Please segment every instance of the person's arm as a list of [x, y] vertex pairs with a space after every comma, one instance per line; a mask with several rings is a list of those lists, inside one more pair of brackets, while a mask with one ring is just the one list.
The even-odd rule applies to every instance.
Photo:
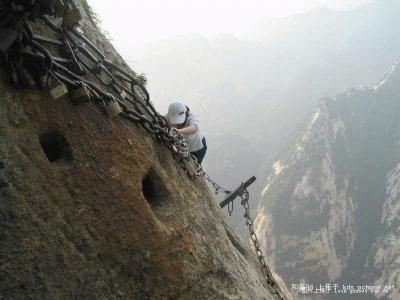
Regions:
[[197, 126], [193, 124], [194, 125], [191, 125], [187, 127], [180, 129], [174, 129], [178, 132], [182, 134], [186, 134], [188, 135], [196, 133], [198, 131], [198, 127]]

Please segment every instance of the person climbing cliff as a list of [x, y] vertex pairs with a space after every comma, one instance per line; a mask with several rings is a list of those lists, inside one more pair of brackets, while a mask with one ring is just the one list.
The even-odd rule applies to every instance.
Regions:
[[200, 123], [199, 119], [196, 114], [191, 113], [189, 108], [184, 103], [180, 102], [172, 102], [169, 106], [167, 118], [173, 129], [173, 131], [183, 134], [185, 140], [188, 145], [189, 151], [197, 160], [201, 164], [206, 154], [207, 148], [206, 140], [200, 127]]

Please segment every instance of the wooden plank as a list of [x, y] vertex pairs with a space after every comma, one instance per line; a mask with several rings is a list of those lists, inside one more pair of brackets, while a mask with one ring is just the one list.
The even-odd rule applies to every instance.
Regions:
[[244, 191], [246, 189], [253, 183], [255, 182], [256, 178], [257, 177], [253, 176], [239, 187], [234, 191], [224, 200], [220, 203], [220, 207], [222, 208], [229, 204], [230, 202], [235, 200], [235, 198], [241, 195]]

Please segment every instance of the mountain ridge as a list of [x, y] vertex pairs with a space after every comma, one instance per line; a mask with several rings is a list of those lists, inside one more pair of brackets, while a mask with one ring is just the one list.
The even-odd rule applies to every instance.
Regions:
[[[400, 160], [399, 135], [400, 125], [397, 116], [400, 107], [399, 64], [395, 64], [384, 80], [377, 85], [360, 89], [350, 89], [334, 98], [326, 98], [321, 101], [309, 120], [308, 125], [286, 158], [279, 162], [279, 171], [271, 175], [263, 192], [263, 199], [256, 218], [257, 234], [262, 237], [264, 250], [288, 284], [305, 281], [316, 284], [339, 282], [354, 284], [368, 284], [395, 285], [397, 270], [381, 257], [385, 247], [384, 241], [391, 243], [391, 248], [388, 252], [392, 260], [396, 260], [397, 243], [392, 242], [398, 231], [393, 231], [392, 224], [399, 218], [398, 214], [389, 213], [388, 207], [397, 207], [399, 182], [394, 179], [398, 174], [396, 170]], [[379, 294], [380, 297], [387, 296], [391, 299], [396, 299], [399, 291], [397, 287], [388, 294]]]

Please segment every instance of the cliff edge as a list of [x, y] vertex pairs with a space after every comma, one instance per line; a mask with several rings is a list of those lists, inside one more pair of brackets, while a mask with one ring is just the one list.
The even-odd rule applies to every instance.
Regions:
[[[92, 101], [75, 106], [66, 96], [54, 101], [46, 91], [35, 88], [22, 90], [11, 87], [7, 78], [7, 72], [2, 68], [0, 86], [0, 299], [276, 299], [262, 274], [256, 257], [229, 227], [213, 197], [202, 179], [190, 180], [165, 146], [153, 139], [141, 126], [121, 117], [107, 118], [97, 104]], [[116, 62], [123, 61], [85, 15], [83, 22], [83, 32], [88, 36]], [[31, 25], [42, 34], [51, 32], [41, 21]]]

